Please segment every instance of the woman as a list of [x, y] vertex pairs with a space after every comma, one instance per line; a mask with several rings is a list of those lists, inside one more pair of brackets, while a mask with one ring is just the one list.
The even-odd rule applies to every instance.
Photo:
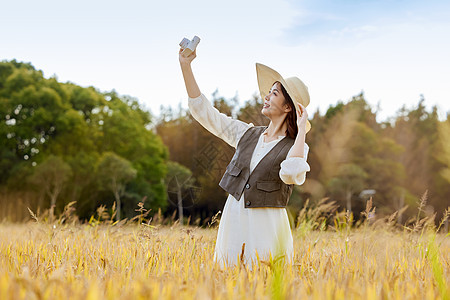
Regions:
[[182, 49], [180, 49], [179, 60], [188, 95], [188, 103], [191, 114], [206, 129], [232, 146], [236, 151], [219, 184], [229, 195], [225, 204], [219, 226], [214, 256], [214, 261], [219, 263], [221, 267], [235, 265], [241, 260], [252, 269], [253, 263], [279, 256], [286, 258], [293, 263], [293, 240], [286, 208], [294, 184], [300, 185], [304, 183], [306, 174], [311, 169], [306, 161], [309, 148], [305, 141], [305, 136], [310, 127], [305, 108], [309, 103], [309, 95], [306, 86], [296, 77], [284, 79], [275, 71], [261, 64], [256, 64], [259, 89], [264, 102], [261, 113], [270, 119], [269, 126], [257, 126], [233, 119], [218, 111], [200, 91], [192, 72], [191, 63], [196, 57], [196, 51], [187, 57], [181, 55]]

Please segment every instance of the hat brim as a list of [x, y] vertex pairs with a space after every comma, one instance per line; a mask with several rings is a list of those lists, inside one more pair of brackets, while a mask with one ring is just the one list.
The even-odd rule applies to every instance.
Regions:
[[[279, 81], [283, 86], [291, 97], [295, 105], [295, 109], [301, 114], [301, 111], [297, 101], [292, 95], [289, 90], [289, 86], [281, 75], [276, 71], [267, 66], [260, 63], [256, 63], [257, 80], [260, 93], [262, 99], [264, 99], [270, 91], [275, 81]], [[311, 129], [311, 125], [308, 119], [306, 122], [306, 134]]]

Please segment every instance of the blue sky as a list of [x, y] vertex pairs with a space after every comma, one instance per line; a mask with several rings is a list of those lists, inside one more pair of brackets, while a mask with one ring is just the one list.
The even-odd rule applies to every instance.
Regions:
[[428, 108], [437, 104], [442, 119], [450, 109], [450, 1], [433, 0], [429, 1], [289, 1], [194, 1], [86, 1], [68, 2], [43, 0], [39, 1], [4, 1], [0, 14], [0, 59], [25, 61], [44, 71], [46, 77], [56, 75], [61, 82], [70, 81], [83, 86], [92, 85], [104, 91], [114, 89], [120, 93], [134, 96], [154, 114], [158, 114], [160, 105], [187, 106], [187, 97], [178, 61], [178, 44], [183, 37], [199, 36], [198, 56], [193, 63], [194, 72], [202, 92], [208, 97], [218, 88], [220, 95], [230, 98], [237, 95], [241, 105], [257, 91], [255, 63], [259, 62], [274, 68], [285, 77], [298, 76], [309, 88], [311, 100], [308, 110], [311, 115], [318, 108], [322, 113], [339, 100], [346, 101], [363, 90], [367, 100], [374, 108], [379, 105], [379, 120], [392, 116], [404, 104], [408, 107], [415, 106], [423, 93]]
[[292, 1], [290, 2], [299, 13], [293, 24], [284, 33], [288, 44], [293, 45], [300, 44], [305, 42], [304, 38], [310, 41], [325, 36], [339, 38], [345, 36], [360, 39], [373, 37], [377, 35], [377, 28], [385, 26], [389, 27], [397, 25], [401, 23], [429, 23], [436, 19], [444, 24], [449, 15], [450, 5], [448, 1], [436, 0], [427, 1], [407, 0], [355, 1], [344, 1], [340, 0], [330, 1], [310, 1]]

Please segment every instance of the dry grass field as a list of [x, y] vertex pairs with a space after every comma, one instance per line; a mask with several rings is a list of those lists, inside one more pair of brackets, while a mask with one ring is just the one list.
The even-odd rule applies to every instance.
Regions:
[[0, 299], [249, 299], [449, 299], [450, 273], [450, 236], [441, 233], [437, 234], [434, 226], [425, 226], [425, 221], [410, 230], [390, 226], [388, 222], [378, 224], [361, 224], [356, 228], [349, 228], [344, 221], [324, 231], [305, 218], [294, 231], [295, 261], [293, 265], [283, 266], [280, 260], [260, 262], [250, 272], [248, 266], [242, 264], [223, 270], [213, 263], [214, 245], [218, 227], [205, 228], [190, 226], [181, 226], [176, 222], [171, 225], [101, 222], [95, 218], [86, 224], [57, 220], [50, 222], [37, 219], [26, 223], [20, 224], [0, 223]]

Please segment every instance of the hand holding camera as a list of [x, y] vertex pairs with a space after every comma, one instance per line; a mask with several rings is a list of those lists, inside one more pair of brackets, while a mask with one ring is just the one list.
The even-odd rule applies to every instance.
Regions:
[[181, 54], [183, 57], [187, 57], [196, 50], [196, 48], [200, 41], [200, 39], [198, 36], [194, 36], [192, 40], [192, 41], [186, 38], [182, 38], [184, 39], [179, 44], [182, 49]]
[[189, 97], [194, 98], [199, 97], [201, 94], [200, 90], [195, 80], [191, 66], [191, 62], [196, 58], [196, 48], [200, 41], [200, 38], [195, 35], [191, 42], [189, 39], [185, 38], [180, 42], [179, 59], [182, 72], [188, 94]]

